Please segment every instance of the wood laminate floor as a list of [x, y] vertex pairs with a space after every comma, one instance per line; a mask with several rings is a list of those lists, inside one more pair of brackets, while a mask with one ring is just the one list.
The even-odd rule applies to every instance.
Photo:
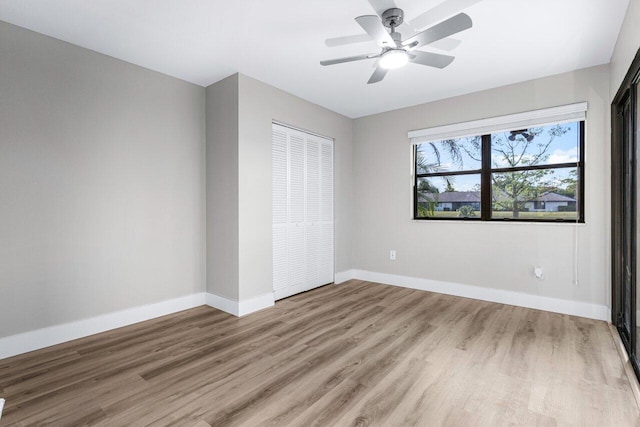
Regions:
[[368, 426], [431, 426], [568, 425], [591, 426], [640, 426], [639, 412], [608, 328], [605, 322], [359, 281], [352, 281], [338, 286], [327, 286], [278, 302], [275, 307], [239, 319], [209, 307], [198, 308], [0, 361], [0, 395], [7, 399], [1, 425], [93, 425], [118, 426], [169, 425], [192, 426]]

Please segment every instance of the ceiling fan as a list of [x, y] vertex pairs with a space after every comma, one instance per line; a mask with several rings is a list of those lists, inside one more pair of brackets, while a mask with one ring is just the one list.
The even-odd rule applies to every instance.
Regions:
[[[449, 36], [465, 30], [472, 27], [471, 18], [464, 13], [460, 13], [410, 37], [403, 41], [400, 33], [395, 30], [399, 27], [409, 27], [404, 22], [404, 13], [402, 9], [396, 7], [392, 7], [383, 11], [380, 16], [368, 15], [357, 17], [356, 22], [366, 31], [366, 35], [349, 36], [327, 40], [327, 46], [333, 46], [364, 41], [363, 37], [375, 40], [381, 48], [381, 52], [321, 61], [320, 64], [324, 66], [369, 59], [377, 59], [376, 69], [367, 84], [376, 83], [384, 79], [389, 69], [399, 68], [409, 62], [439, 68], [444, 68], [452, 62], [453, 56], [415, 50], [423, 46], [445, 39]], [[452, 7], [463, 6], [475, 3], [481, 0], [448, 0], [432, 10], [441, 14], [449, 12]], [[382, 4], [395, 6], [393, 0], [369, 1], [377, 12]], [[411, 22], [429, 22], [428, 11]], [[450, 48], [458, 45], [453, 44], [449, 43]]]
[[[473, 5], [483, 0], [444, 0], [435, 6], [411, 18], [410, 23], [405, 15], [404, 21], [396, 30], [401, 33], [405, 34], [413, 34], [433, 24], [443, 20], [448, 17], [452, 16]], [[329, 47], [333, 47], [350, 44], [368, 42], [372, 40], [367, 33], [325, 39], [325, 44]], [[386, 10], [398, 7], [395, 0], [368, 0], [368, 2], [377, 15], [381, 17]], [[449, 37], [428, 44], [429, 46], [448, 51], [455, 49], [462, 41]]]

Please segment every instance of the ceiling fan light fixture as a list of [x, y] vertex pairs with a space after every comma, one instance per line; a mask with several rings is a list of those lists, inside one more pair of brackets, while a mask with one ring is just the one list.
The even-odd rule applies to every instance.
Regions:
[[390, 49], [384, 53], [380, 59], [379, 65], [383, 68], [388, 69], [394, 69], [399, 68], [403, 66], [408, 63], [409, 59], [409, 55], [405, 50], [401, 49]]

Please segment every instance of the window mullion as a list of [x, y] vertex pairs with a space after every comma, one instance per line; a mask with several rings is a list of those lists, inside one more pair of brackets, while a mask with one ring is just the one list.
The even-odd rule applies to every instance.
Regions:
[[471, 175], [476, 175], [481, 174], [482, 170], [478, 169], [476, 170], [467, 170], [447, 172], [438, 172], [421, 174], [417, 174], [416, 177], [417, 179], [422, 178], [428, 178], [448, 176]]
[[418, 146], [414, 144], [413, 157], [414, 178], [413, 193], [413, 218], [416, 219], [418, 218], [418, 190], [417, 192], [418, 184], [418, 172], [417, 168]]
[[492, 199], [491, 188], [491, 135], [482, 135], [482, 153], [481, 162], [482, 166], [481, 177], [481, 220], [486, 221], [491, 220], [491, 212], [492, 208], [491, 203]]
[[525, 171], [541, 170], [554, 169], [559, 169], [573, 167], [579, 167], [581, 162], [567, 162], [565, 163], [558, 163], [537, 165], [527, 166], [507, 167], [501, 168], [495, 168], [491, 169], [492, 173], [518, 172]]

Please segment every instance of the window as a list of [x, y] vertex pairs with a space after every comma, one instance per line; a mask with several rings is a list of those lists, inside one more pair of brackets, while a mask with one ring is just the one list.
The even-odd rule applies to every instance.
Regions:
[[534, 126], [419, 143], [414, 143], [414, 219], [438, 219], [576, 222], [584, 222], [584, 158], [584, 120]]
[[481, 202], [481, 174], [482, 170], [481, 151], [481, 137], [470, 137], [428, 142], [415, 146], [416, 198], [415, 218], [450, 218], [455, 217], [480, 218]]

